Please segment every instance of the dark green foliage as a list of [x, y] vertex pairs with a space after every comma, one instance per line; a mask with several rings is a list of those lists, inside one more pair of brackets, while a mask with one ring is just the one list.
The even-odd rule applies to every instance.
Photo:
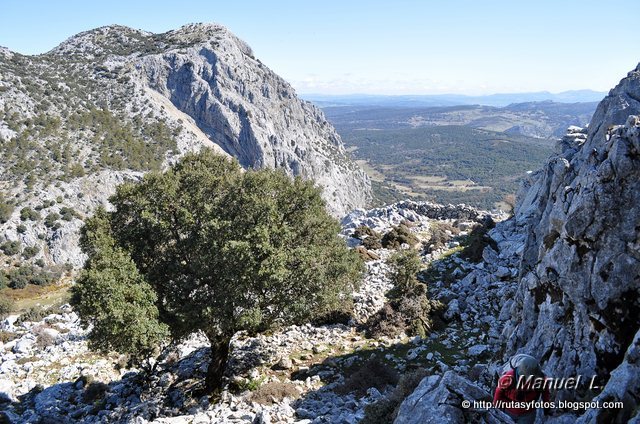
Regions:
[[[409, 197], [419, 200], [431, 200], [440, 203], [463, 203], [490, 209], [506, 195], [515, 193], [527, 171], [539, 168], [553, 151], [553, 141], [472, 128], [467, 126], [425, 126], [411, 129], [355, 130], [337, 127], [347, 147], [358, 147], [352, 154], [358, 159], [365, 160], [386, 178], [384, 182], [375, 181], [373, 185], [374, 194], [378, 199], [377, 203], [388, 203]], [[415, 180], [416, 176], [444, 177], [447, 181], [460, 180], [469, 180], [486, 189], [455, 190], [453, 186], [444, 186], [438, 189]], [[411, 188], [411, 193], [399, 194], [398, 185]]]
[[34, 245], [35, 246], [29, 246], [24, 248], [22, 255], [24, 259], [30, 259], [37, 255], [40, 251], [39, 247]]
[[371, 317], [364, 326], [369, 337], [378, 337], [383, 336], [394, 337], [398, 334], [404, 332], [410, 335], [418, 335], [424, 338], [432, 328], [431, 314], [442, 308], [442, 303], [428, 299], [427, 286], [416, 278], [422, 267], [422, 263], [418, 254], [415, 250], [409, 249], [397, 252], [390, 258], [389, 263], [391, 267], [389, 276], [395, 287], [387, 295], [389, 300], [380, 311]]
[[383, 236], [381, 242], [382, 246], [386, 248], [395, 249], [400, 248], [402, 244], [406, 244], [412, 247], [418, 242], [418, 238], [411, 232], [408, 226], [404, 224], [400, 224], [399, 226], [395, 227], [390, 231]]
[[[211, 390], [219, 385], [227, 358], [230, 339], [235, 332], [243, 330], [253, 333], [289, 323], [302, 323], [338, 308], [356, 285], [362, 271], [362, 263], [338, 235], [339, 223], [327, 214], [319, 189], [299, 178], [292, 180], [279, 171], [267, 170], [241, 172], [238, 164], [207, 151], [186, 155], [174, 168], [163, 174], [153, 173], [146, 175], [140, 184], [123, 184], [111, 199], [115, 212], [103, 213], [86, 225], [82, 246], [89, 257], [89, 272], [94, 257], [100, 257], [103, 248], [93, 236], [98, 218], [109, 226], [114, 242], [112, 250], [128, 252], [140, 273], [140, 280], [147, 282], [156, 294], [160, 320], [168, 325], [174, 337], [181, 337], [201, 329], [211, 341], [212, 357], [206, 384]], [[93, 288], [103, 277], [97, 274], [91, 283], [78, 284], [74, 304], [79, 305], [95, 297]], [[104, 329], [98, 322], [94, 328], [93, 343], [111, 339], [111, 328]], [[95, 320], [96, 305], [87, 308], [81, 307], [81, 316]], [[101, 273], [116, 273], [111, 263], [104, 263]], [[110, 307], [107, 303], [102, 310], [107, 315]]]
[[59, 212], [62, 219], [66, 221], [70, 221], [74, 219], [74, 218], [78, 218], [79, 216], [76, 211], [72, 208], [66, 207], [62, 207]]
[[30, 265], [22, 265], [17, 268], [12, 269], [8, 273], [9, 282], [8, 286], [15, 289], [26, 287], [27, 284], [42, 285], [48, 285], [57, 281], [61, 276], [61, 271], [55, 268], [47, 269], [37, 269]]
[[496, 242], [491, 237], [487, 235], [488, 231], [495, 227], [495, 223], [489, 217], [485, 222], [475, 227], [462, 243], [463, 249], [460, 253], [460, 256], [468, 261], [476, 263], [481, 261], [484, 248], [488, 246], [497, 251], [498, 249]]
[[[88, 112], [72, 115], [69, 119], [70, 128], [89, 130], [93, 132], [93, 137], [99, 149], [98, 161], [102, 167], [114, 169], [153, 170], [159, 169], [165, 157], [166, 152], [176, 148], [176, 142], [171, 132], [165, 124], [161, 122], [148, 124], [142, 128], [142, 135], [129, 123], [106, 109], [91, 108]], [[75, 174], [72, 167], [68, 172]]]
[[14, 206], [6, 200], [2, 194], [0, 194], [0, 224], [2, 224], [8, 221], [14, 209]]
[[14, 308], [14, 303], [11, 299], [6, 296], [2, 295], [0, 295], [0, 317], [2, 317], [12, 312]]
[[51, 212], [46, 216], [44, 221], [44, 225], [49, 228], [52, 228], [56, 227], [57, 221], [62, 217], [57, 213], [55, 212]]
[[34, 221], [38, 221], [40, 218], [40, 214], [36, 211], [32, 209], [29, 207], [25, 207], [21, 209], [20, 213], [20, 217], [22, 221], [28, 221], [26, 220]]
[[17, 254], [19, 253], [21, 249], [21, 245], [20, 241], [8, 241], [0, 245], [0, 249], [4, 254], [8, 256], [12, 256]]
[[92, 348], [103, 352], [116, 351], [128, 354], [134, 363], [141, 364], [154, 353], [167, 335], [167, 327], [158, 321], [157, 297], [149, 284], [147, 284], [126, 251], [117, 246], [111, 235], [107, 213], [99, 209], [94, 217], [88, 220], [83, 230], [81, 241], [81, 245], [90, 255], [86, 265], [72, 290], [72, 303], [80, 315], [84, 324], [93, 326], [89, 335], [89, 341]]
[[16, 228], [16, 231], [21, 234], [23, 234], [27, 231], [27, 227], [23, 224], [19, 224]]

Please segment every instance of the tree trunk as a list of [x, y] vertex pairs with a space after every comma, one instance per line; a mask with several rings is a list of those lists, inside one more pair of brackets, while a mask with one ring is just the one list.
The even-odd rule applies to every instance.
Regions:
[[211, 353], [211, 359], [207, 371], [205, 382], [207, 393], [213, 393], [222, 387], [222, 379], [224, 374], [225, 368], [229, 354], [229, 350], [230, 338], [224, 337], [218, 337], [220, 338], [210, 339]]

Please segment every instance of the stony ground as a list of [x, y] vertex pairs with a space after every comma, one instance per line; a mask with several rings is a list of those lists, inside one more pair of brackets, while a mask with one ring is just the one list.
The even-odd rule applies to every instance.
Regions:
[[233, 341], [226, 389], [218, 399], [197, 395], [206, 370], [208, 349], [205, 337], [197, 334], [168, 351], [149, 378], [130, 368], [117, 356], [103, 357], [89, 351], [85, 339], [86, 331], [80, 327], [77, 315], [66, 305], [37, 322], [18, 321], [16, 316], [6, 317], [1, 326], [3, 340], [0, 346], [0, 388], [4, 413], [11, 422], [120, 422], [193, 423], [219, 422], [232, 423], [357, 423], [364, 415], [365, 407], [387, 396], [394, 387], [384, 384], [384, 378], [364, 378], [357, 372], [372, 366], [373, 361], [400, 374], [421, 367], [436, 375], [451, 370], [469, 376], [488, 389], [496, 368], [486, 364], [495, 352], [514, 286], [512, 281], [521, 240], [510, 229], [508, 223], [501, 224], [490, 233], [499, 251], [485, 249], [484, 260], [477, 264], [460, 259], [459, 244], [478, 215], [467, 209], [433, 209], [405, 203], [391, 207], [369, 211], [357, 211], [343, 222], [345, 236], [364, 223], [382, 233], [406, 219], [412, 223], [412, 231], [423, 240], [436, 220], [458, 225], [463, 231], [442, 248], [423, 257], [430, 280], [429, 294], [446, 304], [445, 325], [424, 339], [399, 334], [394, 338], [367, 339], [359, 325], [382, 307], [391, 284], [386, 275], [389, 250], [379, 249], [374, 252], [379, 259], [367, 262], [367, 272], [361, 288], [354, 296], [355, 316], [348, 324], [291, 326], [272, 333], [255, 337], [237, 334]]

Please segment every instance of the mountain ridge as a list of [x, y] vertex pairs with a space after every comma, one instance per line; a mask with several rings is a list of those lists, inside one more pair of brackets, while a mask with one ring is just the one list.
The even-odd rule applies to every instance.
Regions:
[[[78, 217], [65, 221], [54, 220], [58, 227], [46, 226], [41, 217], [33, 221], [19, 218], [23, 208], [37, 209], [45, 215], [58, 213], [61, 208], [74, 208], [80, 217], [89, 215], [95, 206], [106, 203], [118, 182], [138, 179], [143, 172], [165, 168], [184, 153], [206, 147], [236, 158], [246, 168], [280, 168], [289, 175], [312, 179], [321, 187], [329, 209], [337, 217], [356, 207], [363, 206], [371, 196], [367, 175], [348, 157], [340, 138], [319, 109], [307, 102], [298, 99], [292, 87], [253, 56], [252, 48], [219, 24], [190, 24], [175, 30], [157, 34], [115, 25], [89, 30], [69, 38], [47, 53], [30, 57], [4, 49], [0, 59], [0, 169], [0, 187], [15, 207], [11, 216], [0, 228], [5, 240], [19, 241], [25, 246], [39, 246], [40, 252], [35, 259], [81, 265], [82, 257], [77, 246]], [[27, 226], [26, 231], [17, 232], [18, 225]], [[88, 189], [96, 183], [99, 189]]]

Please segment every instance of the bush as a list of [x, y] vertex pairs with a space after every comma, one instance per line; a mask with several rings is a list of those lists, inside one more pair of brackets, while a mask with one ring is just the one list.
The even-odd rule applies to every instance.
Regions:
[[415, 246], [418, 242], [418, 238], [411, 232], [408, 226], [404, 224], [400, 224], [399, 226], [395, 227], [390, 231], [383, 236], [381, 242], [382, 246], [386, 248], [393, 249], [400, 248], [403, 244], [407, 244], [411, 247]]
[[279, 402], [285, 398], [295, 399], [299, 397], [300, 393], [294, 384], [290, 383], [276, 382], [272, 382], [261, 385], [250, 395], [250, 401], [265, 405], [272, 405]]
[[44, 221], [44, 225], [49, 228], [52, 228], [56, 226], [57, 222], [61, 217], [58, 213], [54, 212], [50, 212], [46, 217]]
[[86, 386], [84, 391], [82, 395], [82, 399], [84, 403], [89, 404], [93, 404], [98, 401], [104, 398], [105, 395], [109, 388], [109, 386], [102, 382], [91, 382]]
[[358, 398], [365, 396], [368, 389], [373, 387], [382, 392], [387, 386], [397, 384], [398, 380], [398, 375], [396, 370], [392, 367], [384, 363], [377, 358], [367, 360], [362, 366], [355, 365], [346, 371], [347, 376], [343, 384], [335, 389], [335, 392], [342, 395], [349, 393], [353, 393]]
[[23, 224], [19, 224], [16, 228], [16, 231], [21, 234], [23, 234], [27, 231], [27, 227]]
[[4, 316], [12, 312], [15, 306], [13, 301], [11, 299], [4, 295], [0, 295], [0, 316]]
[[489, 236], [487, 235], [488, 231], [495, 227], [495, 223], [491, 218], [487, 218], [483, 223], [475, 227], [463, 242], [463, 249], [460, 253], [460, 257], [461, 257], [471, 262], [477, 263], [481, 261], [484, 249], [488, 246], [497, 251], [498, 249], [497, 243]]
[[422, 380], [428, 375], [428, 370], [420, 368], [406, 373], [401, 376], [396, 387], [389, 395], [365, 407], [365, 415], [359, 424], [370, 424], [393, 423], [397, 416], [400, 405], [409, 395], [413, 393]]
[[363, 246], [368, 250], [373, 250], [382, 248], [381, 238], [380, 234], [373, 230], [369, 227], [364, 225], [356, 228], [352, 236], [362, 241]]
[[70, 221], [74, 218], [78, 217], [77, 211], [76, 213], [74, 209], [67, 207], [62, 207], [60, 210], [60, 214], [62, 219], [66, 221]]
[[16, 254], [20, 252], [21, 248], [21, 244], [20, 241], [8, 241], [0, 245], [0, 250], [2, 250], [5, 255], [10, 256], [16, 255]]
[[444, 222], [433, 222], [430, 227], [430, 235], [428, 240], [424, 244], [428, 253], [437, 250], [444, 248], [446, 244], [451, 238], [459, 233], [459, 230], [448, 223]]
[[22, 253], [22, 255], [24, 259], [30, 259], [37, 255], [41, 249], [37, 246], [27, 246], [29, 247], [25, 247]]
[[51, 346], [55, 344], [56, 339], [50, 332], [46, 331], [48, 327], [44, 325], [37, 325], [33, 330], [33, 332], [36, 336], [36, 346], [40, 349], [44, 349], [49, 346]]
[[5, 200], [4, 196], [0, 195], [0, 224], [6, 223], [9, 220], [14, 209], [14, 206]]
[[20, 213], [20, 217], [22, 221], [28, 221], [26, 220], [34, 221], [38, 221], [40, 218], [40, 214], [36, 211], [32, 209], [29, 207], [25, 207], [21, 209]]
[[39, 285], [42, 286], [51, 284], [56, 281], [61, 277], [61, 271], [54, 269], [37, 269], [30, 265], [22, 265], [17, 268], [11, 270], [8, 274], [9, 284], [8, 282], [9, 287], [16, 289], [25, 288], [29, 284]]
[[422, 263], [418, 254], [415, 250], [410, 249], [396, 253], [388, 260], [391, 267], [389, 276], [394, 285], [388, 294], [389, 300], [382, 309], [372, 316], [364, 326], [368, 337], [379, 337], [383, 336], [394, 337], [403, 332], [410, 336], [417, 335], [425, 338], [432, 326], [431, 314], [440, 310], [444, 306], [439, 302], [428, 299], [427, 286], [416, 278], [422, 267]]

